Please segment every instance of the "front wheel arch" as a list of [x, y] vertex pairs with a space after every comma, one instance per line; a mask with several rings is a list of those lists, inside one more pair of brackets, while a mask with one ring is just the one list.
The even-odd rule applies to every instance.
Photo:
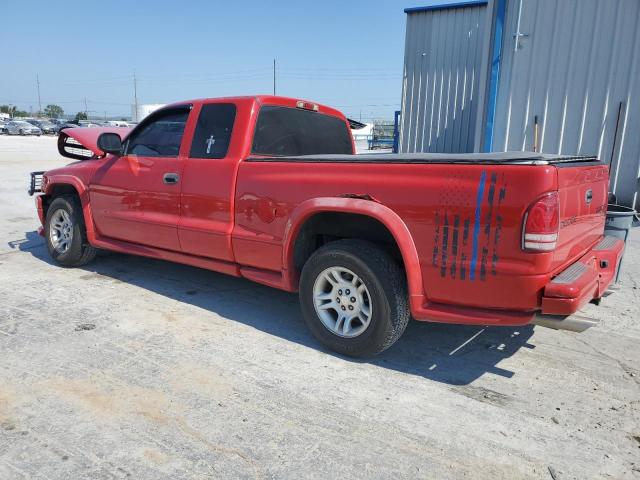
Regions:
[[83, 182], [75, 176], [69, 175], [57, 175], [48, 178], [43, 197], [43, 214], [46, 218], [46, 212], [51, 202], [59, 196], [68, 195], [76, 196], [81, 204], [88, 242], [92, 243], [95, 239], [95, 231], [91, 207], [88, 200], [88, 191]]
[[58, 265], [65, 267], [77, 267], [87, 264], [95, 258], [97, 250], [87, 242], [84, 218], [79, 198], [74, 195], [59, 195], [52, 200], [45, 218], [44, 227], [45, 241], [51, 257]]

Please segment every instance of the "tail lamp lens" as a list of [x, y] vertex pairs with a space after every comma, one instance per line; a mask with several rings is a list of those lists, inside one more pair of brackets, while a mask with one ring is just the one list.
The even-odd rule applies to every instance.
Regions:
[[557, 192], [550, 192], [539, 198], [530, 206], [525, 215], [523, 230], [523, 239], [522, 246], [525, 251], [542, 252], [552, 251], [556, 248], [559, 226], [559, 200]]

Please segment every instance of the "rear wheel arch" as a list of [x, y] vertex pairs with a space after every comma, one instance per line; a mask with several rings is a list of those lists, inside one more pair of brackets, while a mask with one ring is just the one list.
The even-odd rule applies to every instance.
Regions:
[[345, 355], [360, 357], [378, 354], [392, 345], [400, 338], [410, 319], [406, 281], [404, 272], [395, 260], [377, 244], [358, 239], [344, 239], [330, 242], [315, 251], [303, 268], [299, 294], [303, 316], [307, 325], [316, 338], [329, 349]]
[[[285, 233], [283, 255], [283, 264], [285, 268], [285, 282], [289, 290], [297, 289], [301, 270], [304, 264], [313, 253], [332, 239], [338, 240], [348, 238], [370, 241], [380, 245], [387, 245], [386, 251], [396, 258], [405, 271], [408, 287], [408, 292], [411, 297], [420, 297], [424, 295], [419, 259], [413, 239], [404, 221], [390, 208], [371, 200], [348, 198], [327, 197], [309, 200], [300, 204], [292, 214]], [[342, 224], [336, 229], [322, 231], [327, 222], [333, 219]], [[356, 220], [353, 225], [343, 230], [344, 223], [340, 221]], [[367, 235], [357, 235], [357, 230], [367, 226]], [[318, 241], [318, 235], [326, 235], [330, 237], [322, 241]], [[355, 232], [349, 230], [355, 227]]]

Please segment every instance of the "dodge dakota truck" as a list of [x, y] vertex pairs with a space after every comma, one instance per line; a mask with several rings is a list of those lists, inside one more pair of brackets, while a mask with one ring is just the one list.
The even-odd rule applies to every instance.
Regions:
[[67, 268], [87, 264], [102, 249], [178, 262], [248, 279], [299, 294], [303, 317], [310, 330], [325, 347], [346, 355], [365, 356], [381, 353], [401, 336], [410, 318], [423, 321], [502, 326], [533, 324], [579, 331], [591, 326], [590, 320], [573, 314], [589, 302], [597, 303], [605, 294], [620, 264], [624, 242], [603, 235], [608, 189], [608, 167], [592, 157], [571, 157], [527, 152], [472, 154], [385, 154], [355, 155], [348, 121], [340, 111], [309, 101], [273, 96], [256, 96], [196, 100], [172, 104], [151, 114], [133, 129], [83, 128], [62, 130], [57, 144], [61, 154], [79, 161], [62, 168], [32, 173], [30, 193], [34, 193], [43, 236], [54, 261]]

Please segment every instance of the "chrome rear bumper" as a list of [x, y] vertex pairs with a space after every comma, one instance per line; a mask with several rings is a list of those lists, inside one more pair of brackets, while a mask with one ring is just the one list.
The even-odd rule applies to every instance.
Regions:
[[567, 316], [536, 314], [530, 324], [560, 330], [565, 330], [580, 333], [598, 324], [598, 322], [594, 319], [575, 314]]

